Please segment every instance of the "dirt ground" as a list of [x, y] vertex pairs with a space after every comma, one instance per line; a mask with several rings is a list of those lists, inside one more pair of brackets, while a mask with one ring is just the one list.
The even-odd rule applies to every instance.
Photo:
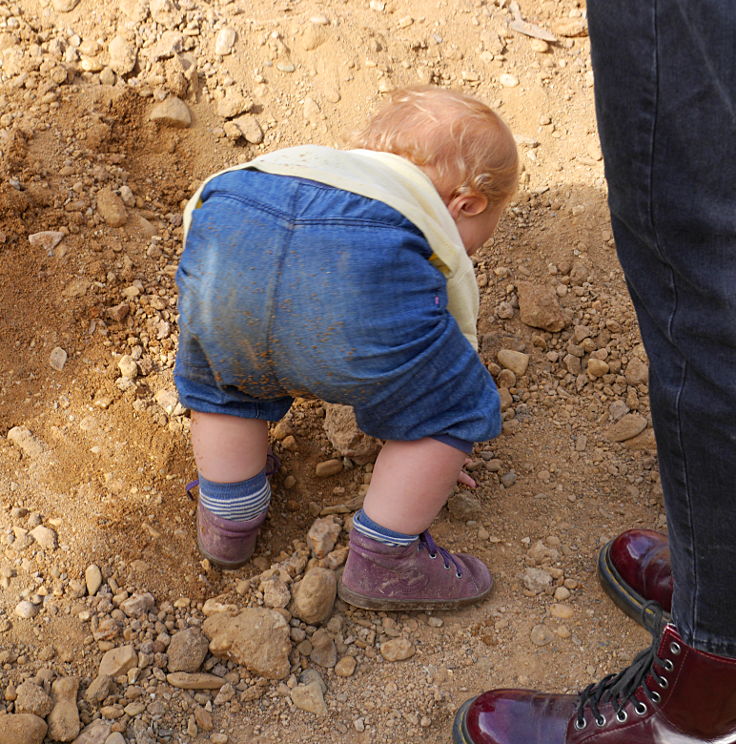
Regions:
[[[0, 0], [0, 471], [0, 712], [15, 712], [14, 691], [25, 680], [77, 676], [81, 699], [106, 649], [139, 638], [134, 622], [110, 643], [92, 632], [106, 610], [86, 597], [85, 570], [97, 565], [114, 607], [123, 594], [152, 593], [164, 634], [199, 612], [207, 598], [247, 605], [249, 580], [298, 549], [316, 515], [361, 495], [372, 467], [346, 459], [335, 476], [316, 477], [316, 464], [339, 456], [323, 431], [324, 406], [300, 400], [272, 441], [284, 464], [274, 481], [274, 502], [255, 560], [239, 571], [223, 573], [202, 562], [194, 542], [194, 505], [184, 487], [196, 474], [188, 443], [188, 418], [175, 401], [172, 372], [177, 333], [174, 273], [181, 243], [181, 206], [206, 175], [274, 148], [303, 143], [341, 145], [392, 87], [421, 82], [463, 89], [494, 105], [516, 134], [523, 166], [521, 188], [494, 238], [479, 253], [476, 264], [481, 294], [481, 356], [505, 391], [504, 434], [475, 448], [471, 470], [479, 485], [467, 498], [455, 496], [432, 530], [438, 542], [482, 557], [497, 580], [489, 600], [458, 612], [387, 615], [337, 605], [339, 648], [358, 662], [351, 676], [340, 676], [295, 650], [288, 680], [260, 680], [228, 663], [236, 694], [229, 702], [168, 687], [156, 674], [140, 676], [147, 707], [123, 712], [115, 694], [103, 706], [79, 705], [83, 724], [102, 717], [127, 742], [448, 743], [453, 713], [466, 698], [489, 687], [526, 686], [573, 692], [624, 666], [649, 638], [609, 603], [596, 581], [595, 562], [600, 546], [622, 529], [635, 526], [664, 528], [664, 517], [648, 408], [645, 358], [610, 232], [601, 154], [597, 140], [584, 3], [572, 1], [406, 0], [122, 0], [111, 4], [80, 0]], [[289, 694], [311, 665], [326, 684], [322, 715], [300, 709]], [[522, 321], [525, 292], [556, 311], [565, 327], [548, 331]], [[157, 104], [175, 95], [185, 103], [192, 122], [150, 118]], [[391, 636], [409, 639], [415, 653], [404, 661], [386, 661], [379, 648]], [[526, 371], [505, 369], [497, 357], [502, 349], [529, 355]]]

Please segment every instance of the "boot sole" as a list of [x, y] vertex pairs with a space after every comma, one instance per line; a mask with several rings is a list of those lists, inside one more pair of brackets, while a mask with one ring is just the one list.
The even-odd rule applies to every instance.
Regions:
[[[621, 577], [610, 558], [610, 551], [613, 540], [610, 540], [601, 550], [598, 557], [597, 569], [599, 581], [604, 591], [621, 610], [635, 621], [644, 627], [642, 613], [647, 600], [639, 594]], [[666, 623], [671, 621], [671, 614], [664, 612], [663, 617]]]
[[493, 581], [486, 592], [482, 594], [466, 598], [451, 600], [432, 600], [428, 599], [408, 600], [396, 600], [373, 597], [355, 592], [348, 588], [340, 581], [338, 585], [338, 597], [345, 602], [357, 608], [378, 611], [394, 611], [451, 610], [481, 601], [489, 595], [493, 585]]
[[471, 698], [464, 703], [459, 709], [455, 717], [452, 730], [453, 740], [453, 744], [473, 744], [466, 727], [466, 720], [467, 712], [476, 698]]

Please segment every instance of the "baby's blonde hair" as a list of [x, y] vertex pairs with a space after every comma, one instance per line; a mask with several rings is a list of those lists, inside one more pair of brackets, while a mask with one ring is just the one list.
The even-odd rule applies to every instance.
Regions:
[[507, 202], [514, 194], [518, 185], [518, 153], [512, 134], [501, 118], [483, 102], [461, 92], [428, 85], [397, 89], [390, 94], [389, 100], [353, 138], [352, 147], [393, 153], [405, 157], [418, 166], [431, 169], [442, 183], [451, 183], [449, 197], [464, 193], [475, 192], [484, 195], [492, 206]]

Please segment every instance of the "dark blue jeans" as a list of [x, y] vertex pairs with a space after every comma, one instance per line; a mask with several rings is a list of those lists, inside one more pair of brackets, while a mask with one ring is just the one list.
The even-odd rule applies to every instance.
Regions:
[[596, 88], [597, 115], [605, 162], [614, 235], [650, 361], [650, 397], [668, 520], [675, 586], [673, 618], [686, 643], [717, 654], [736, 657], [736, 6], [731, 0], [587, 0]]

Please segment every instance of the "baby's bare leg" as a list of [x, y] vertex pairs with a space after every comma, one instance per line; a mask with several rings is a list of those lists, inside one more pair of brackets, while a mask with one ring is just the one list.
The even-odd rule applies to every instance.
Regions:
[[227, 415], [192, 411], [191, 418], [191, 438], [195, 459], [199, 473], [208, 480], [223, 483], [243, 481], [256, 475], [265, 467], [268, 443], [267, 422]]
[[415, 441], [387, 441], [377, 459], [369, 488], [364, 501], [363, 509], [372, 520], [388, 529], [407, 534], [418, 534], [426, 530], [437, 515], [451, 492], [466, 458], [466, 454], [458, 449], [429, 437]]

